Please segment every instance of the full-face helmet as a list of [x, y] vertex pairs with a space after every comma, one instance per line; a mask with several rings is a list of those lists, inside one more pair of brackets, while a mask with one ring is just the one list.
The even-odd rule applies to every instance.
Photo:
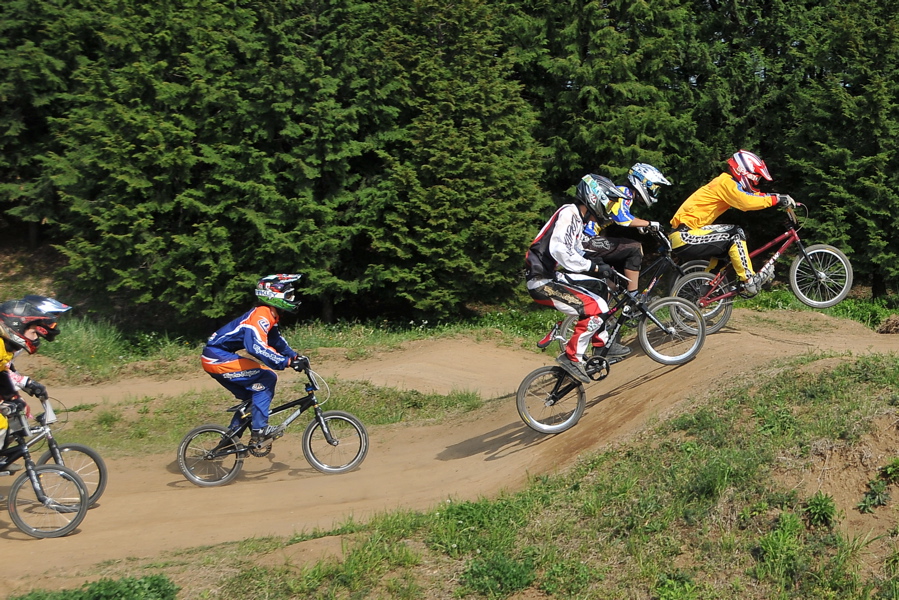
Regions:
[[745, 150], [739, 150], [728, 160], [728, 164], [731, 175], [737, 180], [744, 189], [748, 189], [754, 192], [759, 192], [757, 185], [761, 178], [763, 178], [768, 181], [772, 180], [766, 165], [764, 161], [755, 154]]
[[[39, 295], [26, 295], [21, 299], [30, 304], [42, 312], [51, 315], [55, 315], [64, 314], [73, 308], [53, 298]], [[52, 342], [60, 332], [59, 326], [54, 323], [53, 327], [49, 329], [47, 335], [43, 337]]]
[[294, 283], [299, 280], [302, 276], [301, 274], [276, 274], [269, 275], [260, 279], [255, 288], [255, 294], [259, 302], [273, 307], [291, 312], [295, 311], [301, 302], [295, 298], [295, 288]]
[[[50, 341], [56, 336], [51, 331], [56, 327], [56, 317], [42, 312], [29, 303], [22, 300], [14, 300], [0, 304], [0, 337], [9, 342], [16, 350], [24, 349], [30, 354], [34, 354], [37, 350], [42, 336]], [[39, 337], [34, 340], [28, 339], [25, 331], [32, 327]]]
[[657, 168], [651, 165], [644, 163], [636, 163], [630, 169], [628, 173], [628, 180], [638, 196], [643, 200], [647, 207], [650, 207], [657, 202], [657, 195], [661, 189], [660, 185], [672, 185]]
[[609, 178], [594, 174], [588, 174], [583, 177], [577, 186], [576, 193], [576, 200], [587, 207], [587, 209], [599, 220], [604, 213], [604, 210], [612, 200], [614, 198], [623, 198], [625, 197], [615, 184]]

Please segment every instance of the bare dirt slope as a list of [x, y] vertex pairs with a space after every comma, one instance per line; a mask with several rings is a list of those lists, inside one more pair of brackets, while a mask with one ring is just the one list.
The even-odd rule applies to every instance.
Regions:
[[[403, 349], [355, 362], [336, 359], [319, 360], [314, 366], [324, 377], [366, 380], [383, 385], [426, 391], [474, 390], [493, 400], [483, 409], [451, 423], [370, 427], [371, 451], [359, 471], [332, 477], [311, 470], [296, 443], [281, 439], [267, 458], [249, 458], [239, 479], [226, 487], [201, 489], [185, 481], [175, 463], [175, 449], [164, 455], [109, 461], [110, 481], [105, 495], [74, 534], [62, 539], [34, 540], [17, 531], [5, 511], [0, 512], [0, 564], [5, 565], [0, 594], [24, 593], [35, 588], [75, 587], [84, 581], [81, 571], [95, 563], [131, 557], [151, 557], [168, 550], [331, 527], [351, 516], [357, 520], [400, 507], [425, 510], [447, 499], [475, 499], [522, 487], [529, 477], [569, 467], [578, 455], [614, 445], [691, 397], [700, 396], [717, 383], [767, 365], [775, 358], [820, 351], [855, 354], [899, 350], [899, 336], [879, 335], [862, 326], [809, 312], [758, 313], [737, 309], [728, 327], [709, 338], [697, 359], [680, 367], [661, 366], [643, 355], [634, 342], [635, 354], [613, 368], [607, 380], [588, 386], [588, 408], [578, 426], [558, 436], [544, 436], [528, 429], [517, 415], [513, 394], [522, 378], [536, 367], [551, 362], [552, 356], [462, 339], [410, 343]], [[88, 400], [113, 402], [146, 394], [173, 394], [192, 387], [216, 385], [200, 373], [197, 377], [161, 383], [143, 379], [87, 388], [52, 387], [53, 394], [69, 406]], [[0, 477], [0, 494], [6, 495], [12, 477]]]

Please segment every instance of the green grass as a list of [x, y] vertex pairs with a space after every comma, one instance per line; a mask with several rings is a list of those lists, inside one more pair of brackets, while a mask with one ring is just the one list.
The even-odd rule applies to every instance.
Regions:
[[786, 309], [791, 310], [815, 310], [831, 316], [848, 319], [859, 322], [871, 329], [876, 329], [892, 314], [899, 313], [899, 295], [894, 294], [885, 298], [873, 299], [866, 299], [849, 297], [833, 307], [826, 309], [813, 309], [801, 303], [785, 284], [775, 284], [775, 289], [767, 290], [750, 299], [740, 299], [735, 306], [743, 308], [755, 309], [761, 311]]
[[[176, 552], [148, 561], [104, 568], [124, 576], [166, 574], [173, 578], [203, 570], [204, 591], [183, 589], [180, 598], [286, 599], [293, 598], [507, 598], [525, 590], [551, 598], [700, 600], [721, 598], [762, 599], [866, 599], [899, 598], [899, 551], [873, 554], [874, 537], [840, 532], [843, 516], [826, 493], [808, 493], [789, 483], [791, 472], [815, 465], [815, 444], [856, 446], [880, 415], [895, 415], [899, 386], [899, 357], [890, 354], [847, 357], [835, 367], [831, 356], [807, 356], [774, 364], [763, 374], [699, 400], [622, 447], [583, 457], [569, 473], [535, 477], [524, 490], [491, 499], [446, 503], [432, 511], [398, 511], [376, 516], [364, 524], [349, 520], [331, 530]], [[254, 559], [260, 552], [328, 535], [344, 536], [344, 555], [292, 570], [282, 565], [262, 566]], [[871, 506], [874, 511], [889, 511], [896, 504], [884, 494], [895, 484], [896, 457], [887, 457], [876, 471], [886, 508]]]
[[[60, 322], [61, 333], [53, 343], [42, 343], [40, 353], [54, 359], [65, 371], [60, 375], [71, 385], [103, 382], [126, 376], [170, 377], [174, 375], [197, 372], [199, 355], [205, 339], [191, 339], [155, 333], [128, 334], [106, 322], [65, 315]], [[363, 359], [374, 353], [395, 349], [405, 342], [463, 335], [475, 341], [489, 340], [497, 343], [534, 348], [534, 342], [543, 336], [559, 317], [557, 312], [534, 306], [523, 309], [511, 308], [490, 312], [466, 322], [447, 324], [409, 321], [401, 324], [391, 322], [326, 324], [317, 322], [288, 325], [284, 330], [284, 336], [296, 350], [315, 358], [320, 348], [343, 348], [348, 359]], [[48, 374], [39, 369], [29, 374], [40, 380]]]

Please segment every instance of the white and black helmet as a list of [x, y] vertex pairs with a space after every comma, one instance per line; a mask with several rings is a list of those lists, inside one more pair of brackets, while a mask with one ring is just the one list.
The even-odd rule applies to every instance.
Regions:
[[657, 202], [657, 195], [660, 190], [660, 185], [672, 185], [657, 168], [651, 165], [644, 163], [636, 163], [630, 169], [628, 173], [628, 180], [638, 195], [648, 207]]
[[586, 174], [577, 185], [576, 194], [577, 201], [585, 205], [597, 218], [601, 217], [604, 211], [613, 198], [624, 198], [625, 196], [611, 180], [605, 177], [594, 174]]

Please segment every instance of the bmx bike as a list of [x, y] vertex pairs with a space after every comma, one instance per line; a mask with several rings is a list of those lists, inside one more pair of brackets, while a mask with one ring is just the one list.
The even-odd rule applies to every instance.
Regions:
[[[12, 474], [9, 466], [22, 457], [25, 469], [13, 482], [8, 490], [7, 508], [13, 522], [23, 533], [36, 538], [55, 538], [70, 534], [81, 524], [89, 508], [89, 493], [80, 476], [72, 469], [61, 464], [38, 464], [33, 460], [29, 448], [34, 442], [28, 443], [33, 431], [23, 410], [9, 417], [8, 437], [6, 445], [0, 453], [4, 466], [2, 475]], [[40, 434], [41, 429], [48, 431], [47, 424], [35, 429]]]
[[[693, 359], [701, 349], [705, 338], [705, 322], [699, 309], [692, 303], [682, 298], [666, 297], [644, 302], [641, 295], [625, 291], [626, 286], [620, 284], [608, 316], [614, 323], [609, 333], [609, 339], [615, 339], [623, 328], [636, 326], [638, 340], [643, 351], [656, 362], [667, 365], [683, 364]], [[542, 366], [528, 374], [521, 383], [516, 394], [517, 412], [528, 427], [544, 434], [560, 433], [574, 426], [582, 416], [586, 405], [586, 395], [584, 384], [572, 376], [562, 366]], [[609, 349], [607, 345], [593, 350], [595, 354], [586, 361], [585, 368], [587, 375], [595, 382], [606, 378], [614, 361], [606, 358]], [[626, 284], [627, 279], [615, 271], [615, 277], [619, 283]]]
[[[659, 290], [663, 290], [667, 296], [674, 296], [674, 286], [680, 278], [691, 273], [705, 271], [709, 264], [708, 260], [694, 260], [679, 264], [672, 254], [672, 247], [670, 239], [661, 230], [655, 229], [649, 231], [659, 243], [658, 256], [646, 267], [641, 270], [640, 275], [642, 290], [639, 298], [646, 304], [659, 295]], [[564, 352], [565, 346], [570, 338], [578, 318], [570, 314], [563, 319], [556, 321], [547, 334], [537, 342], [538, 348], [545, 349], [556, 341], [560, 352]]]
[[[308, 380], [305, 386], [306, 395], [271, 409], [272, 416], [294, 409], [278, 427], [273, 439], [281, 437], [290, 425], [302, 414], [311, 409], [315, 414], [303, 433], [301, 444], [304, 456], [311, 466], [322, 473], [331, 474], [345, 473], [358, 467], [366, 457], [369, 446], [368, 433], [361, 421], [350, 413], [335, 410], [323, 411], [321, 406], [329, 399], [319, 400], [315, 392], [328, 386], [325, 381], [307, 366], [303, 370]], [[271, 444], [260, 449], [241, 443], [241, 437], [251, 426], [251, 401], [247, 400], [226, 410], [237, 415], [237, 424], [227, 427], [212, 424], [202, 425], [188, 432], [179, 445], [177, 461], [182, 473], [188, 481], [202, 488], [224, 485], [235, 479], [241, 471], [244, 460], [249, 456], [263, 457], [271, 453]]]
[[[774, 254], [757, 270], [773, 269], [775, 262], [794, 244], [799, 252], [791, 264], [788, 279], [790, 289], [801, 302], [813, 308], [825, 308], [833, 306], [845, 299], [852, 287], [853, 273], [851, 263], [844, 253], [835, 247], [824, 244], [805, 246], [798, 235], [801, 225], [794, 210], [788, 206], [785, 210], [788, 218], [785, 232], [749, 254], [752, 259], [776, 247]], [[741, 291], [729, 259], [723, 258], [718, 261], [723, 266], [716, 272], [693, 272], [682, 277], [675, 283], [673, 295], [691, 301], [699, 307], [706, 321], [707, 333], [715, 333], [725, 326], [732, 314], [734, 298], [740, 295]], [[796, 204], [807, 210], [806, 205]]]

